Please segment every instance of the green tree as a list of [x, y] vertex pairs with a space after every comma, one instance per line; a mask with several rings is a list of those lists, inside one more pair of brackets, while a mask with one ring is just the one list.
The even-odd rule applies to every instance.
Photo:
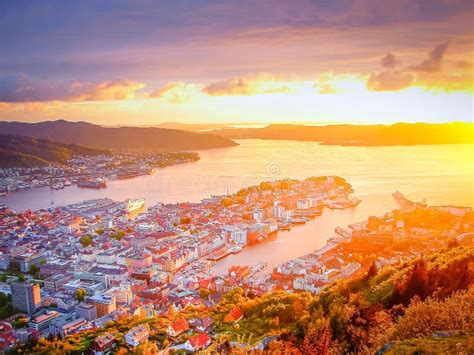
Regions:
[[34, 264], [32, 264], [31, 266], [30, 264], [29, 270], [29, 274], [35, 277], [38, 273], [39, 272], [39, 268]]
[[28, 319], [26, 318], [18, 317], [12, 322], [12, 326], [16, 329], [24, 328], [28, 326]]
[[87, 296], [87, 291], [85, 289], [81, 288], [80, 288], [76, 290], [75, 295], [75, 299], [79, 302], [80, 302], [84, 301], [86, 294]]
[[126, 232], [124, 231], [119, 231], [115, 233], [110, 235], [110, 237], [116, 239], [118, 241], [119, 241], [123, 238], [122, 237], [126, 235]]
[[92, 239], [91, 236], [87, 235], [82, 237], [81, 236], [80, 242], [83, 247], [87, 247], [88, 246], [92, 243]]

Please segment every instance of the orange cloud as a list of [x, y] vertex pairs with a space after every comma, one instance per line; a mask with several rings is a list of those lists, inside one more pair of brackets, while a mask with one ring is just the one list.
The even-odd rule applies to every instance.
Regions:
[[320, 94], [334, 94], [338, 92], [334, 86], [330, 84], [326, 83], [321, 83], [323, 84], [315, 84], [314, 86]]
[[366, 83], [367, 88], [372, 91], [396, 91], [404, 89], [409, 87], [413, 82], [413, 77], [411, 74], [398, 71], [394, 70], [386, 70], [388, 71], [377, 72], [379, 73], [372, 72], [369, 76]]
[[259, 94], [264, 94], [287, 93], [291, 92], [292, 90], [289, 86], [283, 85], [280, 79], [273, 75], [266, 73], [260, 73], [256, 74], [249, 74], [239, 77], [235, 77], [225, 80], [214, 82], [204, 87], [203, 92], [212, 96], [223, 96], [230, 95], [247, 96]]
[[25, 75], [19, 75], [14, 77], [0, 78], [0, 102], [11, 103], [44, 102], [61, 101], [100, 101], [129, 99], [134, 98], [137, 91], [147, 86], [143, 83], [129, 80], [113, 80], [96, 83], [86, 82], [74, 82], [63, 84], [59, 84], [46, 81], [31, 82]]
[[146, 86], [144, 83], [128, 80], [118, 80], [116, 81], [107, 81], [92, 85], [79, 83], [80, 84], [73, 84], [73, 90], [79, 92], [74, 96], [72, 94], [71, 101], [97, 101], [118, 100], [131, 99], [135, 98], [136, 92], [142, 89]]
[[194, 84], [188, 84], [184, 82], [168, 82], [165, 86], [147, 95], [148, 98], [159, 98], [164, 99], [171, 103], [178, 104], [190, 100], [192, 96], [199, 93], [200, 89], [200, 85]]

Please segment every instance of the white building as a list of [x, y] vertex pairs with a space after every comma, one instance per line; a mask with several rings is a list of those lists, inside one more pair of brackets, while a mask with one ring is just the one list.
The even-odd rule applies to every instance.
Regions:
[[139, 345], [142, 341], [144, 341], [148, 340], [149, 335], [149, 331], [147, 327], [146, 326], [142, 324], [131, 329], [125, 336], [125, 340], [127, 344], [133, 347], [135, 347]]

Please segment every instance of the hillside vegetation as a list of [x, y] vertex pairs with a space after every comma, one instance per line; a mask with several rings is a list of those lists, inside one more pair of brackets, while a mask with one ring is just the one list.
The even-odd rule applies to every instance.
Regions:
[[[18, 350], [39, 353], [62, 353], [74, 351], [85, 351], [96, 336], [106, 331], [112, 333], [118, 341], [119, 352], [126, 353], [122, 334], [135, 325], [145, 322], [150, 326], [150, 341], [142, 346], [162, 350], [171, 344], [166, 335], [166, 328], [173, 319], [208, 315], [213, 318], [216, 335], [208, 351], [212, 352], [221, 344], [233, 344], [232, 353], [245, 353], [261, 340], [269, 336], [276, 336], [267, 347], [268, 353], [309, 354], [350, 353], [388, 353], [392, 354], [422, 352], [434, 353], [438, 349], [462, 351], [469, 353], [473, 346], [472, 341], [474, 313], [474, 247], [458, 247], [444, 250], [421, 259], [394, 266], [387, 266], [380, 270], [371, 268], [367, 274], [352, 280], [341, 280], [332, 284], [316, 297], [306, 292], [299, 293], [273, 292], [258, 297], [237, 287], [225, 295], [220, 303], [214, 307], [190, 306], [178, 313], [172, 312], [146, 319], [124, 318], [101, 329], [72, 335], [60, 340], [53, 341], [42, 339], [37, 343]], [[224, 318], [236, 305], [244, 312], [244, 318], [237, 324], [225, 323]], [[178, 340], [185, 341], [189, 335], [183, 334]]]
[[105, 150], [94, 149], [71, 144], [64, 144], [50, 141], [43, 139], [37, 139], [29, 137], [4, 134], [0, 134], [0, 168], [13, 167], [32, 167], [45, 166], [51, 164], [63, 164], [76, 155], [88, 155], [92, 156], [106, 154], [110, 153]]

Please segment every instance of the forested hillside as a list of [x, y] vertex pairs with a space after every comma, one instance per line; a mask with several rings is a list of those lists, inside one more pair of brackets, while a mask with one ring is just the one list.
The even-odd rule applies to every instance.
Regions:
[[[474, 301], [474, 247], [454, 247], [399, 265], [385, 267], [378, 271], [374, 266], [364, 275], [355, 279], [341, 280], [332, 284], [317, 296], [306, 292], [290, 293], [279, 291], [257, 296], [250, 291], [246, 293], [238, 287], [226, 294], [218, 305], [210, 308], [203, 306], [189, 306], [184, 310], [177, 312], [172, 311], [150, 318], [123, 318], [116, 322], [111, 322], [99, 330], [87, 331], [69, 336], [61, 340], [41, 340], [17, 351], [31, 351], [39, 353], [85, 351], [99, 334], [109, 332], [117, 339], [119, 353], [127, 353], [123, 336], [130, 328], [140, 323], [148, 324], [150, 331], [150, 340], [134, 350], [144, 353], [154, 353], [169, 346], [170, 340], [166, 334], [166, 327], [175, 319], [209, 316], [213, 319], [215, 335], [212, 344], [207, 350], [212, 351], [225, 349], [233, 353], [244, 353], [263, 344], [267, 352], [277, 351], [294, 354], [359, 353], [396, 353], [403, 350], [412, 351], [461, 350], [468, 354], [474, 351], [473, 337]], [[243, 318], [237, 323], [228, 322], [226, 316], [237, 307], [243, 314]], [[182, 333], [177, 340], [186, 341], [191, 334]]]

